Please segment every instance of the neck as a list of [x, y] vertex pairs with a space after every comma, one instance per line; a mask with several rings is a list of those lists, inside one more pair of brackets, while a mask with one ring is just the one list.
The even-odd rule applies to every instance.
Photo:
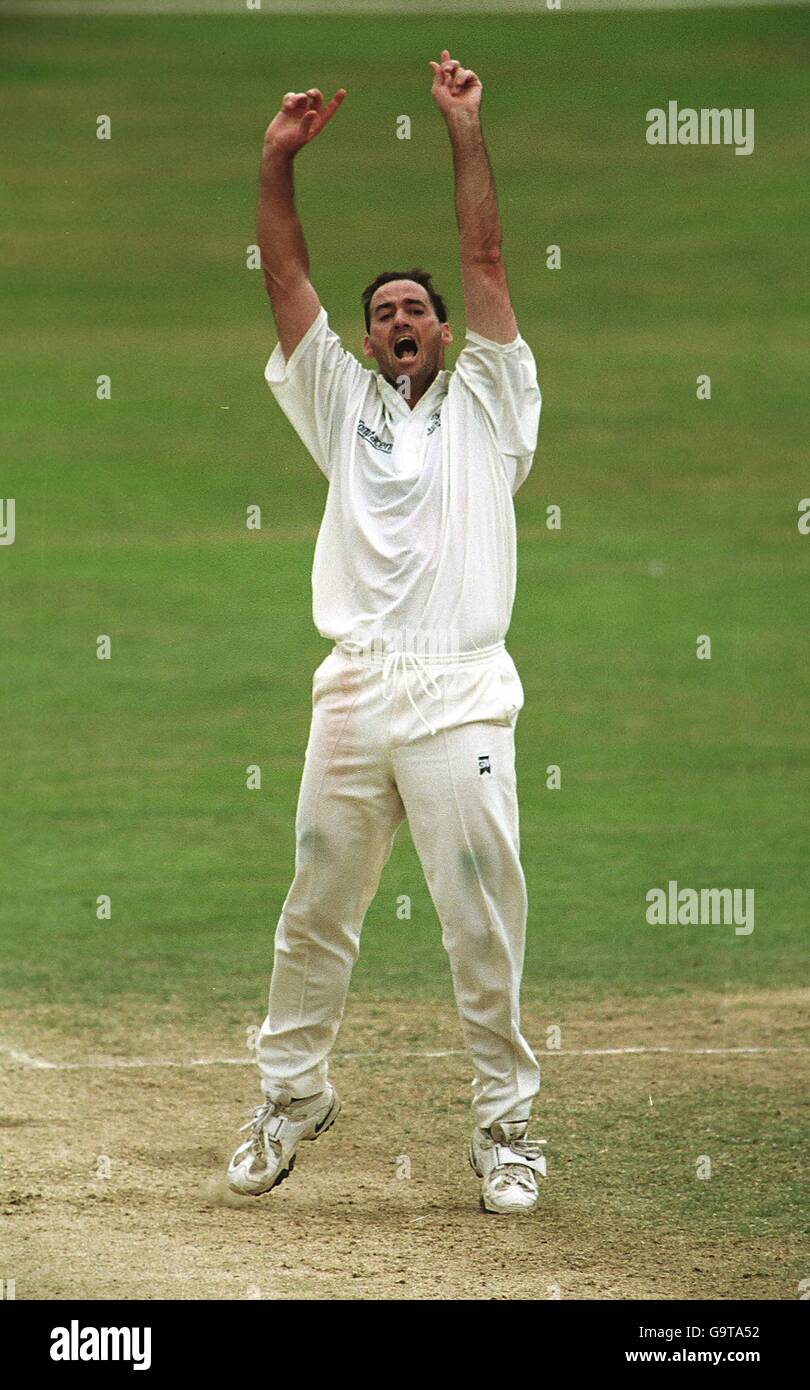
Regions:
[[412, 410], [427, 392], [437, 378], [441, 368], [437, 368], [430, 376], [410, 380], [410, 391], [407, 395], [399, 389], [403, 377], [392, 377], [383, 373], [384, 378], [400, 394]]

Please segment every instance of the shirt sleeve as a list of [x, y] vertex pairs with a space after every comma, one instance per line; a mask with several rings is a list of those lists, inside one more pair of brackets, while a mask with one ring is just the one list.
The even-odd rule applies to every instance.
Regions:
[[367, 372], [352, 354], [344, 348], [339, 337], [329, 326], [326, 311], [323, 307], [287, 361], [278, 343], [265, 368], [265, 379], [275, 398], [316, 463], [328, 478], [331, 474], [333, 453], [332, 444], [335, 431], [345, 418], [355, 392], [363, 388]]
[[528, 345], [519, 334], [510, 344], [499, 344], [467, 329], [465, 345], [456, 362], [454, 373], [462, 389], [475, 399], [489, 421], [497, 447], [506, 467], [512, 492], [516, 492], [530, 471], [537, 442], [541, 404], [535, 359]]

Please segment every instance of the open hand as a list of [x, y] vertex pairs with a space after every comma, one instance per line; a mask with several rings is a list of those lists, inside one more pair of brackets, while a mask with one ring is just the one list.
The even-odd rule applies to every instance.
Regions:
[[339, 108], [346, 94], [345, 89], [339, 89], [328, 103], [324, 104], [322, 93], [317, 89], [310, 89], [304, 93], [287, 93], [283, 100], [282, 107], [265, 132], [265, 145], [270, 145], [280, 152], [291, 156], [317, 136]]
[[458, 61], [450, 57], [449, 51], [444, 49], [439, 63], [429, 61], [434, 75], [432, 94], [444, 117], [451, 116], [456, 112], [477, 113], [480, 107], [483, 89], [480, 79], [472, 70], [464, 69]]

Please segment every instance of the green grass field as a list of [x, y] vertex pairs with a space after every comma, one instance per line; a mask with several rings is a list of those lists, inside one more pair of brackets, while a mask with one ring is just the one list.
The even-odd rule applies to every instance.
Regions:
[[[528, 694], [519, 730], [524, 855], [532, 905], [526, 988], [536, 997], [795, 983], [808, 894], [806, 842], [808, 541], [796, 530], [797, 503], [809, 490], [801, 393], [808, 357], [800, 336], [806, 12], [795, 10], [460, 20], [220, 19], [5, 21], [6, 220], [2, 235], [12, 323], [2, 362], [6, 434], [3, 494], [17, 498], [17, 542], [2, 552], [7, 777], [3, 952], [13, 997], [98, 999], [123, 994], [253, 1000], [268, 970], [275, 917], [292, 870], [292, 819], [308, 722], [310, 673], [327, 648], [310, 624], [309, 569], [325, 484], [267, 393], [261, 374], [275, 336], [259, 273], [246, 270], [260, 136], [283, 90], [311, 83], [349, 88], [339, 120], [298, 162], [300, 204], [319, 292], [347, 345], [360, 350], [359, 290], [381, 267], [415, 260], [432, 268], [462, 329], [448, 150], [428, 89], [426, 61], [446, 35], [483, 72], [487, 131], [502, 204], [507, 262], [522, 331], [537, 355], [546, 406], [534, 472], [518, 498], [521, 575], [510, 643]], [[368, 921], [355, 987], [373, 992], [447, 992], [439, 931], [404, 829]], [[681, 104], [754, 106], [757, 148], [747, 159], [725, 147], [658, 149], [644, 143], [644, 112], [675, 95]], [[748, 939], [725, 929], [647, 927], [644, 893], [673, 876], [682, 884], [755, 887], [758, 924]], [[244, 768], [264, 765], [264, 790], [247, 792]], [[112, 895], [113, 922], [96, 922], [95, 897]], [[95, 659], [97, 634], [112, 635], [113, 661]], [[562, 791], [545, 790], [545, 766], [562, 766]], [[248, 504], [262, 505], [262, 532], [244, 528]], [[712, 401], [696, 400], [697, 373], [712, 375]], [[413, 920], [398, 922], [394, 901], [411, 893]], [[562, 506], [562, 531], [545, 530], [548, 504]], [[695, 638], [712, 636], [712, 662], [696, 660]], [[397, 114], [411, 114], [412, 140], [395, 139]], [[97, 114], [112, 116], [112, 140], [95, 139]], [[562, 270], [545, 269], [547, 244], [562, 246]], [[95, 399], [98, 374], [112, 376], [112, 400]]]
[[[429, 92], [428, 60], [446, 43], [483, 76], [486, 128], [505, 228], [504, 250], [520, 328], [537, 355], [545, 408], [534, 470], [517, 499], [520, 584], [509, 642], [527, 693], [518, 728], [523, 853], [531, 904], [524, 998], [551, 1020], [573, 1001], [626, 1000], [638, 1015], [698, 995], [795, 989], [806, 965], [810, 539], [797, 531], [797, 503], [808, 495], [805, 297], [807, 10], [791, 8], [528, 17], [21, 19], [2, 21], [5, 213], [0, 233], [10, 322], [2, 350], [3, 495], [16, 498], [16, 543], [0, 550], [4, 667], [3, 1032], [24, 1047], [29, 1011], [72, 1011], [74, 1031], [93, 1033], [112, 1008], [131, 1020], [156, 1007], [239, 1031], [262, 1014], [274, 927], [294, 862], [293, 818], [308, 726], [311, 672], [329, 648], [311, 626], [309, 572], [326, 486], [262, 382], [275, 335], [259, 272], [247, 270], [261, 137], [285, 90], [315, 85], [349, 94], [330, 130], [297, 161], [299, 200], [317, 290], [348, 347], [361, 350], [360, 289], [389, 265], [425, 264], [448, 297], [457, 346], [463, 337], [449, 149]], [[449, 974], [419, 865], [404, 826], [368, 917], [353, 988], [360, 1000], [450, 1001]], [[755, 888], [756, 928], [747, 938], [726, 927], [648, 927], [644, 894], [673, 877], [682, 885]], [[648, 147], [644, 113], [667, 103], [755, 108], [757, 149]], [[784, 1177], [790, 1183], [798, 1139], [787, 1127]], [[262, 765], [263, 790], [245, 790], [246, 767]], [[752, 1118], [767, 1130], [770, 1110], [751, 1092]], [[95, 659], [97, 635], [112, 636], [112, 661]], [[249, 504], [262, 506], [262, 531], [244, 529]], [[112, 921], [96, 920], [96, 896], [112, 896]], [[697, 635], [712, 636], [712, 661], [696, 660]], [[545, 269], [545, 247], [562, 247], [562, 270]], [[712, 400], [696, 400], [697, 374], [711, 375]], [[96, 377], [112, 376], [112, 400], [96, 400]], [[562, 507], [562, 531], [545, 529], [548, 505]], [[95, 139], [97, 115], [111, 116], [112, 140]], [[562, 790], [546, 790], [547, 765], [562, 767]], [[397, 919], [396, 898], [412, 895], [412, 920]], [[411, 115], [412, 139], [396, 139], [396, 118]], [[784, 1198], [782, 1228], [793, 1230], [795, 1197]]]

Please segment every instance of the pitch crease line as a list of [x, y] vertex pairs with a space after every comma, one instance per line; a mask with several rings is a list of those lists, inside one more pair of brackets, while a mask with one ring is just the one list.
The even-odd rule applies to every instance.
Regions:
[[[79, 1062], [54, 1061], [36, 1057], [22, 1050], [0, 1045], [0, 1053], [9, 1059], [11, 1063], [27, 1069], [66, 1071], [148, 1069], [187, 1069], [222, 1066], [256, 1066], [254, 1057], [198, 1058], [185, 1061], [173, 1059], [118, 1058]], [[662, 1055], [727, 1056], [789, 1054], [804, 1054], [810, 1050], [805, 1048], [747, 1047], [683, 1048], [668, 1046], [642, 1046], [584, 1049], [542, 1049], [538, 1057], [589, 1057]], [[388, 1052], [370, 1050], [333, 1053], [335, 1061], [365, 1058], [396, 1061], [405, 1058], [436, 1059], [467, 1056], [464, 1049]]]

